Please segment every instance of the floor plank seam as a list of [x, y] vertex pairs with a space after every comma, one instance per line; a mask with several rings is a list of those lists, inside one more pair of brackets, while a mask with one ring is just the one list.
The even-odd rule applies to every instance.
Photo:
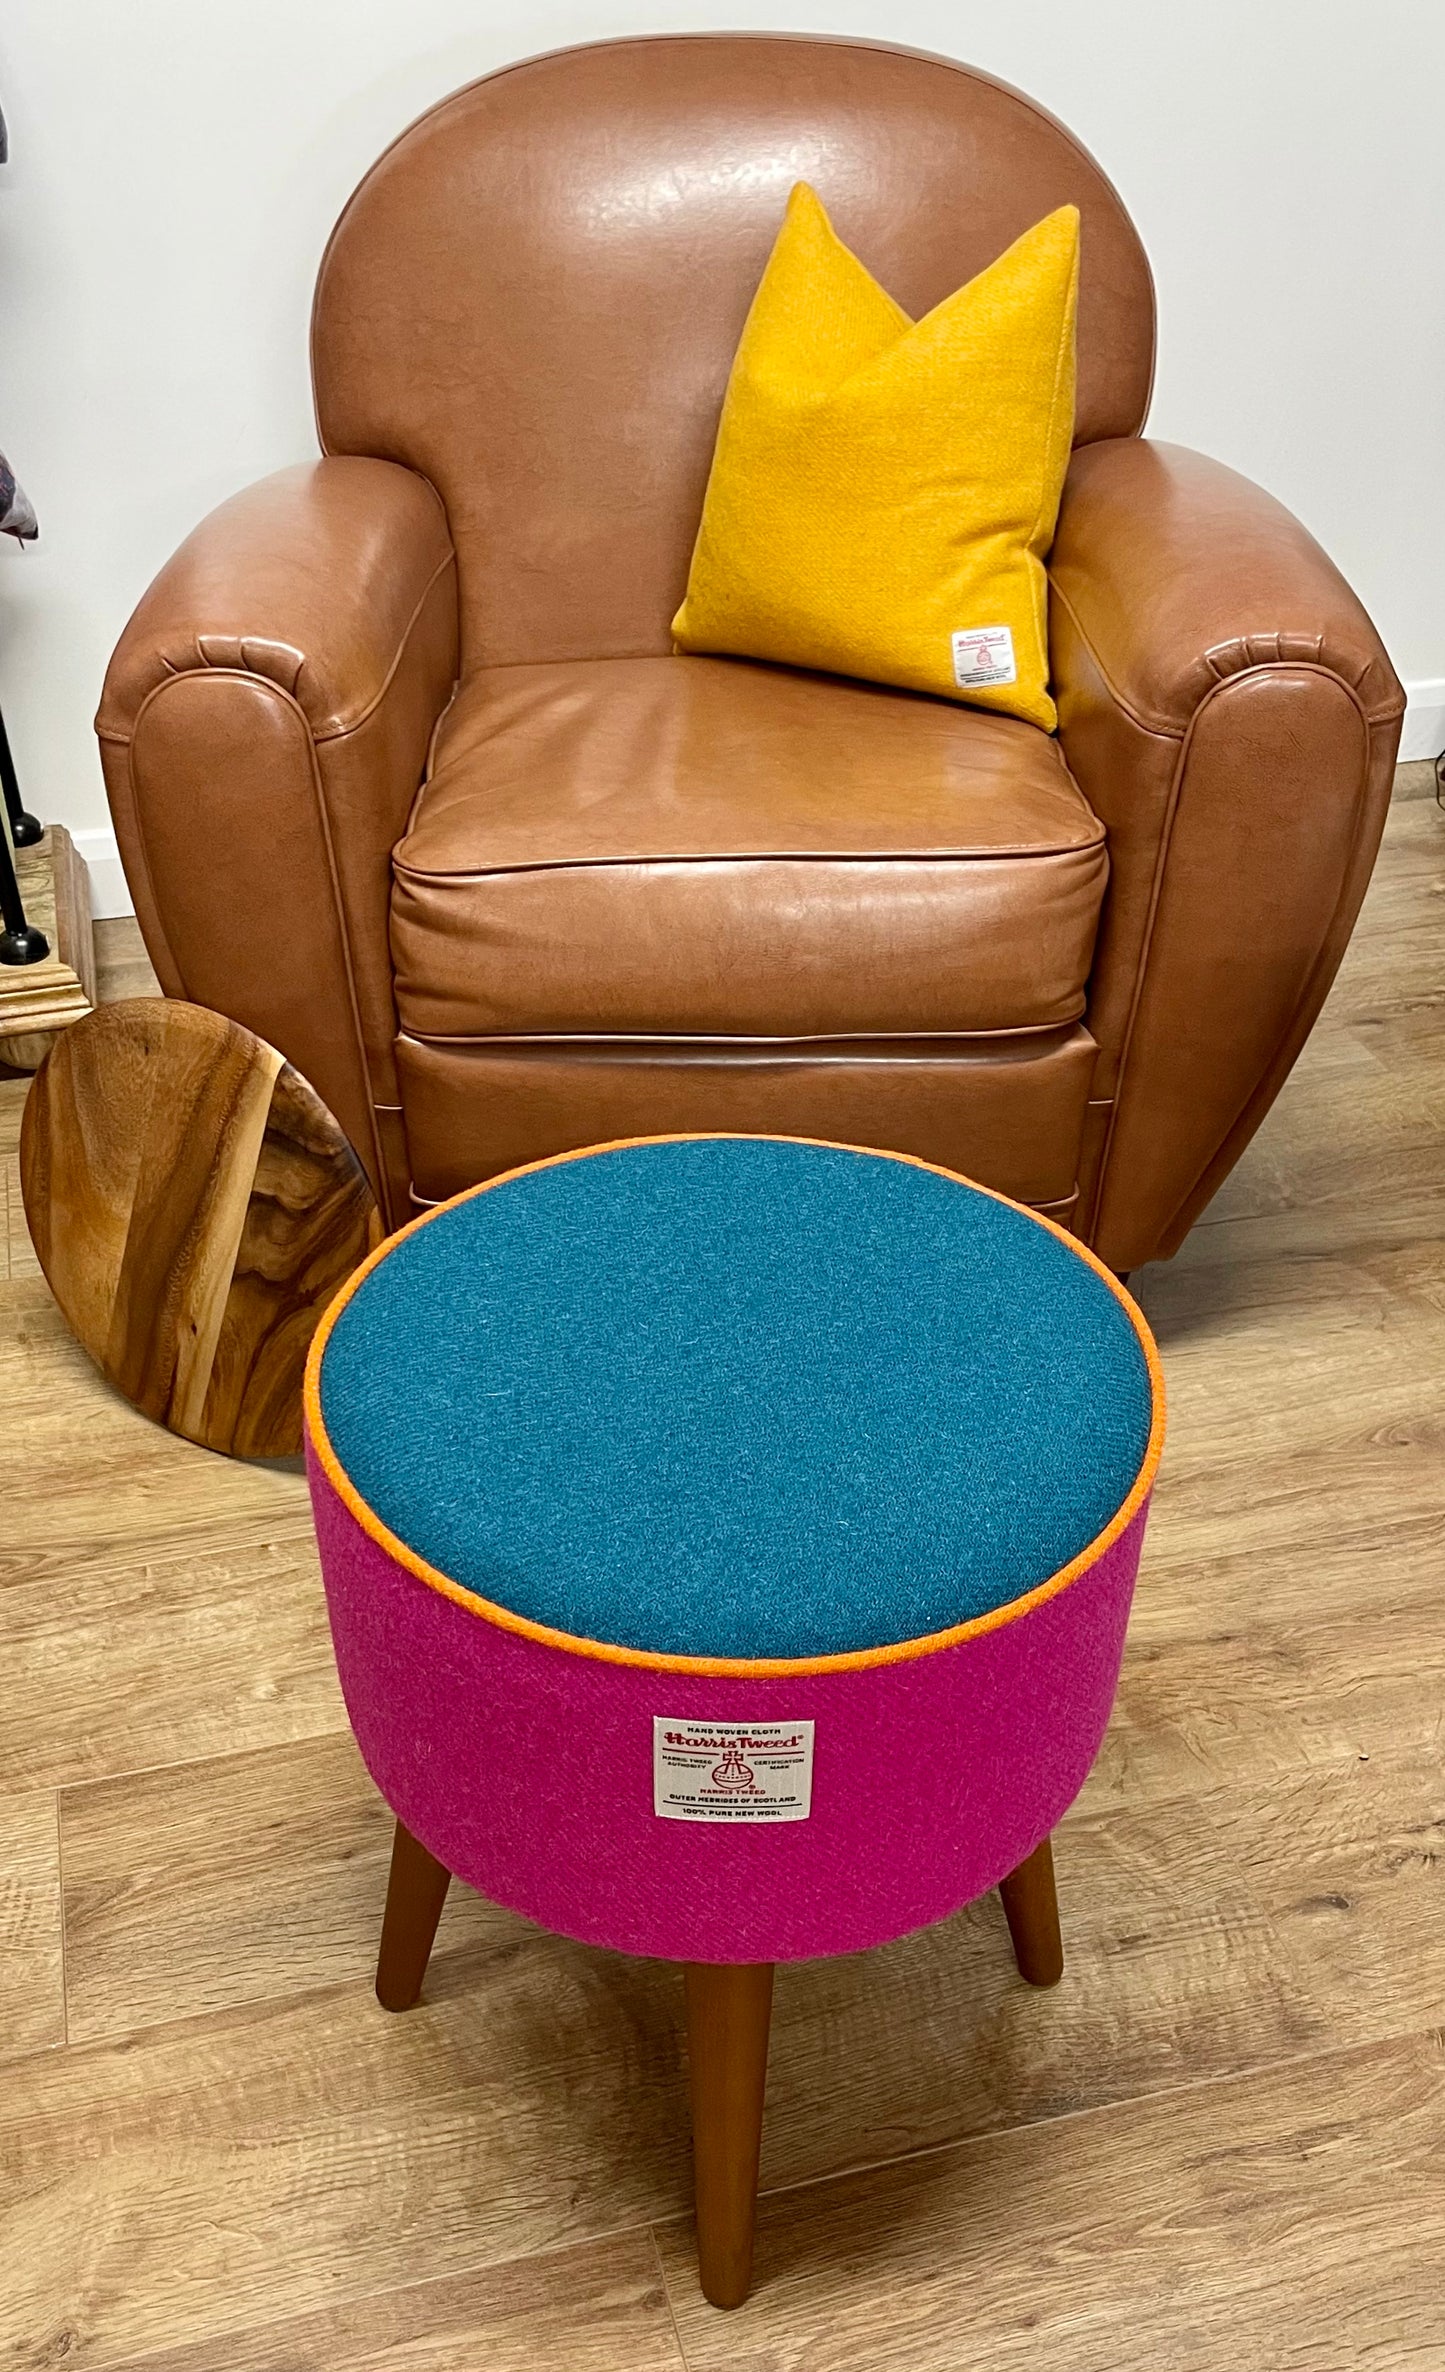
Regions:
[[[292, 1748], [351, 1733], [343, 1709], [340, 1720], [328, 1726], [305, 1730], [262, 1745], [232, 1749], [224, 1753], [181, 1755], [154, 1762], [121, 1765], [102, 1774], [52, 1782], [58, 1795], [77, 1795], [171, 1772], [188, 1771], [254, 1758], [268, 1758]], [[0, 1787], [0, 1795], [39, 1792], [15, 1787]]]
[[69, 2009], [67, 1955], [67, 1927], [65, 1903], [63, 1832], [60, 1801], [61, 1790], [57, 1787], [54, 1794], [57, 1876], [57, 1919], [59, 1931], [62, 2026], [62, 2049], [69, 2046]]
[[[226, 2345], [274, 2330], [283, 2334], [294, 2323], [366, 2308], [369, 2304], [420, 2296], [440, 2285], [483, 2277], [503, 2276], [514, 2267], [545, 2265], [552, 2259], [563, 2260], [581, 2250], [646, 2236], [660, 2265], [661, 2259], [651, 2222], [644, 2218], [594, 2234], [587, 2233], [533, 2250], [452, 2265], [445, 2271], [376, 2287], [342, 2291], [295, 2317], [273, 2316], [266, 2324], [238, 2323], [211, 2330], [202, 2344], [210, 2348], [217, 2372], [224, 2372]], [[114, 2355], [107, 2353], [87, 2358], [86, 2372], [150, 2372], [180, 2347], [197, 2345], [183, 2340]], [[665, 2302], [675, 2331], [675, 2319], [664, 2282]], [[16, 2372], [30, 2372], [26, 2360]], [[692, 2372], [684, 2357], [684, 2372]], [[290, 2372], [290, 2359], [281, 2360]]]
[[[658, 2236], [658, 2225], [651, 2221], [648, 2226], [649, 2238], [657, 2268], [663, 2296], [683, 2372], [692, 2372], [681, 2330], [677, 2309], [670, 2286]], [[670, 2218], [665, 2220], [670, 2223], [679, 2219]]]
[[[1229, 2086], [1243, 2088], [1316, 2062], [1367, 2055], [1383, 2045], [1437, 2039], [1445, 2046], [1445, 2024], [1408, 2022], [1397, 2029], [1310, 2048], [1177, 2083], [1167, 2083], [1110, 2100], [1023, 2119], [882, 2158], [862, 2160], [831, 2171], [759, 2188], [759, 2205], [807, 2191], [932, 2160], [994, 2147], [1024, 2136], [1124, 2114], [1167, 2101], [1179, 2101]], [[656, 2219], [659, 2230], [689, 2220], [681, 2210], [677, 2216]]]

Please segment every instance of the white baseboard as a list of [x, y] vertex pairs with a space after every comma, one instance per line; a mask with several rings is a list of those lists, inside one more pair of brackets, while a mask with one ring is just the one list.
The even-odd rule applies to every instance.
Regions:
[[132, 915], [134, 907], [121, 863], [114, 832], [109, 827], [74, 830], [71, 836], [77, 851], [86, 863], [89, 875], [93, 919], [102, 920]]
[[1435, 759], [1445, 749], [1445, 676], [1406, 684], [1407, 707], [1399, 755], [1401, 762]]
[[[114, 832], [106, 827], [78, 830], [71, 835], [89, 870], [93, 915], [98, 920], [130, 915], [134, 909], [118, 853]], [[1445, 749], [1445, 676], [1406, 684], [1407, 708], [1399, 756], [1402, 762], [1433, 759]]]

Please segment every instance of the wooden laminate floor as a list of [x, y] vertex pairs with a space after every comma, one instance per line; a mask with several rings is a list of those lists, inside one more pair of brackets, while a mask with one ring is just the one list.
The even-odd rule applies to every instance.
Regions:
[[[680, 1986], [671, 1972], [562, 1943], [454, 1888], [422, 2007], [393, 2020], [370, 1995], [390, 1827], [350, 1744], [332, 1670], [303, 1484], [294, 1472], [231, 1465], [158, 1432], [112, 1397], [65, 1334], [27, 1249], [13, 1167], [23, 1084], [0, 1082], [0, 1138], [9, 1194], [0, 1301], [0, 2367], [32, 2372], [1016, 2372], [1435, 2372], [1445, 2356], [1445, 827], [1421, 768], [1403, 785], [1361, 929], [1319, 1031], [1259, 1140], [1179, 1259], [1139, 1280], [1168, 1368], [1173, 1420], [1116, 1716], [1097, 1771], [1056, 1842], [1070, 1968], [1052, 1995], [1018, 1984], [996, 1900], [879, 1954], [779, 1973], [755, 2297], [731, 2318], [702, 2304], [692, 2275]], [[112, 983], [137, 985], [130, 926], [105, 928]]]

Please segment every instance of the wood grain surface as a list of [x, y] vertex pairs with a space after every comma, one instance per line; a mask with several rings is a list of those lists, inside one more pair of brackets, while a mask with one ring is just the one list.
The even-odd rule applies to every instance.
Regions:
[[732, 2309], [743, 2303], [751, 2286], [755, 2218], [775, 1970], [771, 1963], [731, 1965], [689, 1963], [683, 1969], [694, 2171], [694, 2214], [698, 2278], [703, 2294], [713, 2306]]
[[40, 1265], [76, 1338], [129, 1403], [190, 1441], [245, 1457], [295, 1455], [301, 1447], [300, 1381], [311, 1333], [327, 1302], [377, 1238], [371, 1187], [346, 1139], [309, 1085], [271, 1048], [237, 1025], [195, 1006], [144, 998], [108, 1005], [64, 1033], [41, 1066], [28, 1099], [21, 1137], [21, 1181], [26, 1217]]
[[28, 923], [45, 933], [50, 953], [39, 963], [0, 967], [0, 1066], [33, 1072], [52, 1046], [57, 1031], [71, 1025], [90, 1012], [96, 1001], [96, 965], [88, 870], [64, 827], [50, 824], [35, 845], [14, 852], [17, 877]]
[[322, 2309], [276, 2326], [229, 2336], [220, 2351], [203, 2341], [146, 2357], [144, 2372], [266, 2372], [389, 2372], [679, 2372], [680, 2360], [654, 2242], [644, 2227], [601, 2240]]
[[[392, 1828], [345, 1731], [299, 1475], [205, 1457], [111, 1395], [63, 1328], [10, 1204], [9, 1282], [0, 1282], [0, 1904], [0, 2018], [0, 2368], [14, 2372], [513, 2372], [1345, 2372], [1434, 2372], [1445, 2365], [1445, 1877], [1445, 924], [1445, 816], [1398, 797], [1362, 928], [1315, 1038], [1256, 1145], [1177, 1261], [1135, 1280], [1164, 1345], [1172, 1423], [1114, 1721], [1090, 1785], [1053, 1840], [1069, 1965], [1051, 1992], [1020, 1983], [996, 1897], [886, 1951], [777, 1973], [754, 2292], [723, 2317], [700, 2301], [691, 2229], [682, 1987], [674, 1972], [556, 1940], [453, 1884], [419, 2006], [390, 2018], [371, 1995]], [[0, 1083], [0, 1152], [14, 1152], [21, 1086]]]
[[57, 2046], [65, 2039], [59, 1840], [55, 1799], [44, 1793], [0, 1796], [0, 2059]]
[[1434, 2368], [1443, 2358], [1439, 2266], [1445, 2251], [1445, 2187], [1438, 2178], [1445, 2117], [1445, 2052], [1436, 2033], [1382, 2041], [1071, 2121], [1067, 2129], [1037, 2124], [981, 2143], [777, 2195], [760, 2207], [754, 2298], [726, 2321], [707, 2310], [688, 2281], [687, 2234], [671, 2225], [659, 2234], [687, 2372], [951, 2372], [965, 2364], [1012, 2372], [1066, 2364], [1072, 2372], [1117, 2372], [1121, 2364], [1183, 2372], [1358, 2372], [1384, 2365]]

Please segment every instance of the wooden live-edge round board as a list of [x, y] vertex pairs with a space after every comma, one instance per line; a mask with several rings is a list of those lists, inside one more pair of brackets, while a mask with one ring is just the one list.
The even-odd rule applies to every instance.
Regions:
[[301, 1386], [307, 1348], [323, 1309], [382, 1233], [369, 1181], [349, 1141], [309, 1084], [267, 1043], [220, 1015], [179, 1001], [144, 998], [101, 1007], [59, 1036], [32, 1083], [21, 1129], [21, 1175], [27, 1221], [44, 1274], [72, 1331], [109, 1380], [136, 1408], [193, 1442], [241, 1457], [294, 1456], [301, 1448]]

